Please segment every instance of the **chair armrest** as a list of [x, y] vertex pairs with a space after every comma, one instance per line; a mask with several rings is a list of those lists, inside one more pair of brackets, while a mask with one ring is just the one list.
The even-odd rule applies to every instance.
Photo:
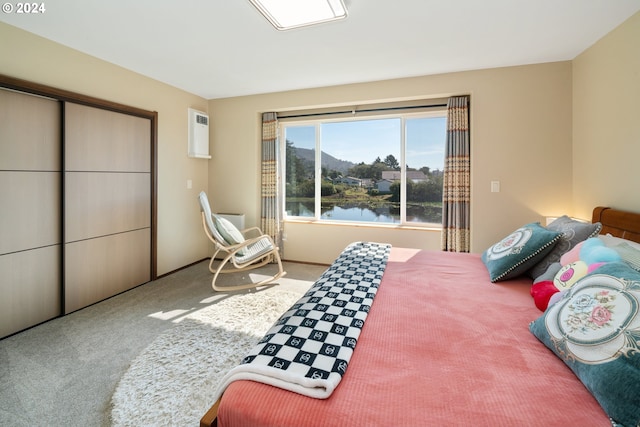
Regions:
[[241, 232], [246, 239], [247, 234], [254, 233], [258, 235], [263, 236], [264, 234], [260, 228], [256, 226], [255, 227], [251, 227], [246, 229], [241, 230]]
[[[262, 235], [252, 238], [247, 239], [243, 242], [234, 245], [230, 245], [226, 247], [227, 251], [232, 255], [235, 256], [236, 253], [244, 248], [265, 238], [267, 238], [273, 247], [275, 247], [275, 243], [274, 243], [272, 238], [266, 234], [262, 234]], [[258, 227], [253, 227], [256, 228]]]

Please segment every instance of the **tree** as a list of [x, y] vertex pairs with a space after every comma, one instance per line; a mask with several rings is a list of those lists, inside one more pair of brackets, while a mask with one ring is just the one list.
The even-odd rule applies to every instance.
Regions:
[[431, 173], [430, 168], [428, 166], [424, 166], [419, 169], [419, 170], [423, 172], [426, 176], [429, 176]]
[[388, 200], [391, 202], [396, 203], [400, 203], [400, 181], [396, 181], [391, 184], [389, 190], [391, 194], [391, 196]]
[[286, 140], [286, 163], [285, 178], [287, 183], [294, 185], [301, 182], [307, 178], [309, 173], [305, 164], [296, 154], [296, 149], [294, 146], [292, 141]]
[[331, 183], [323, 180], [321, 183], [321, 195], [322, 197], [326, 196], [330, 196], [336, 193], [337, 192], [335, 186]]
[[398, 160], [391, 154], [390, 154], [385, 158], [384, 163], [389, 169], [394, 170], [399, 170], [400, 166]]
[[382, 162], [377, 162], [371, 165], [371, 169], [370, 178], [377, 181], [381, 179], [382, 179], [382, 171], [387, 170], [388, 168], [386, 164]]
[[[441, 202], [443, 190], [442, 187], [442, 178], [437, 178], [426, 181], [414, 183], [414, 182], [408, 179], [406, 185], [407, 197], [407, 201], [420, 203], [427, 202]], [[389, 201], [399, 203], [400, 201], [400, 182], [396, 180], [390, 187], [391, 196]]]
[[351, 176], [359, 178], [372, 178], [371, 173], [371, 166], [366, 164], [362, 162], [358, 164], [349, 169], [348, 173], [350, 177]]
[[315, 182], [312, 180], [307, 180], [303, 182], [297, 187], [297, 192], [296, 196], [301, 197], [314, 197], [315, 195]]

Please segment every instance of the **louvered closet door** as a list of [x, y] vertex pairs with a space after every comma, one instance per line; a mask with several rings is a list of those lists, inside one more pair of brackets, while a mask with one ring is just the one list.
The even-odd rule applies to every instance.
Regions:
[[60, 102], [22, 93], [0, 89], [0, 338], [58, 316], [61, 312], [61, 127]]
[[64, 280], [65, 314], [99, 301], [149, 281], [151, 276], [151, 124], [149, 119], [66, 102], [64, 113], [65, 132], [64, 195]]

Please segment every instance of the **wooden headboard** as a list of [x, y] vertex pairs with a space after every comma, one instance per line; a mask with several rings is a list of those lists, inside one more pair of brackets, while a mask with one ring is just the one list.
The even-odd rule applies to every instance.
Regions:
[[611, 234], [611, 235], [640, 243], [640, 214], [636, 213], [618, 210], [613, 208], [603, 207], [597, 207], [593, 210], [592, 223], [599, 222], [603, 225], [600, 234]]

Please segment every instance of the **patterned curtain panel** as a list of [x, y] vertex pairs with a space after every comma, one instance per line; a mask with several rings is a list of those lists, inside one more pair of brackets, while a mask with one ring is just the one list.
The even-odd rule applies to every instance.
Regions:
[[469, 125], [469, 96], [464, 96], [450, 98], [447, 105], [447, 135], [445, 151], [445, 159], [443, 183], [443, 227], [441, 249], [445, 251], [456, 252], [470, 252], [470, 148]]
[[281, 257], [283, 255], [282, 250], [282, 225], [283, 216], [281, 199], [282, 195], [279, 190], [278, 155], [277, 131], [278, 126], [276, 113], [271, 112], [262, 114], [262, 163], [261, 167], [262, 171], [261, 198], [261, 227], [264, 233], [270, 235], [280, 250]]

